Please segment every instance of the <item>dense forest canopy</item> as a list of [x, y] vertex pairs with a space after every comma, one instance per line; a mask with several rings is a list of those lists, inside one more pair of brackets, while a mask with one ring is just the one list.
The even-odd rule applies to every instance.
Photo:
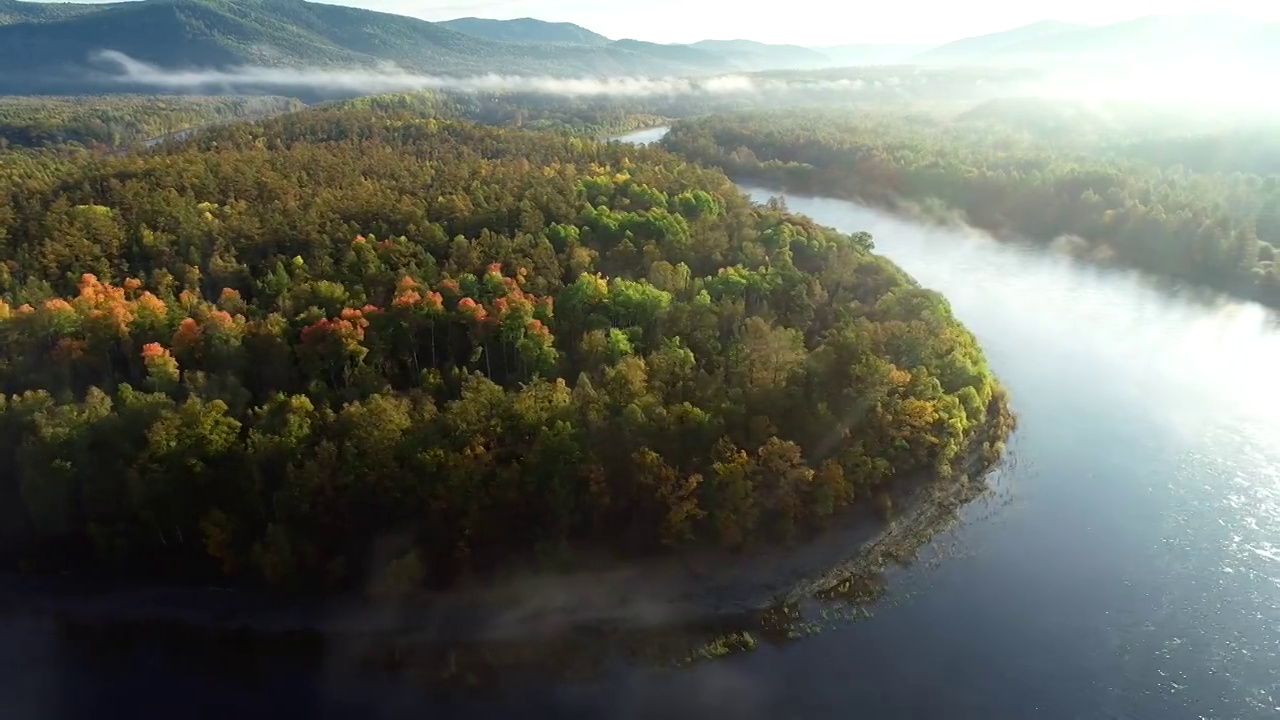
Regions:
[[[662, 125], [670, 121], [659, 113], [665, 110], [672, 113], [676, 109], [670, 104], [638, 101], [620, 101], [615, 98], [567, 98], [541, 93], [469, 93], [421, 91], [410, 93], [389, 93], [328, 102], [323, 105], [332, 109], [364, 111], [382, 113], [405, 113], [443, 118], [463, 119], [489, 125], [513, 126], [545, 131], [596, 136], [619, 134], [642, 128]], [[679, 112], [689, 112], [688, 106], [680, 106]]]
[[738, 546], [805, 533], [852, 504], [885, 499], [887, 490], [918, 475], [963, 471], [972, 452], [996, 453], [1010, 422], [1003, 396], [972, 336], [954, 319], [946, 302], [873, 253], [868, 235], [842, 235], [774, 205], [752, 205], [724, 175], [658, 149], [598, 143], [589, 139], [349, 107], [310, 110], [264, 121], [216, 126], [186, 140], [129, 155], [28, 153], [10, 155], [0, 170], [0, 533], [7, 554], [31, 567], [93, 567], [198, 578], [221, 575], [283, 587], [407, 586], [440, 581], [578, 543], [634, 555], [693, 545]]
[[386, 111], [407, 111], [472, 120], [483, 123], [593, 134], [623, 133], [636, 128], [713, 115], [754, 113], [784, 107], [800, 111], [821, 110], [827, 115], [880, 119], [875, 128], [906, 124], [916, 133], [936, 134], [953, 144], [987, 148], [993, 152], [1054, 152], [1057, 156], [1112, 161], [1120, 167], [1154, 166], [1210, 173], [1280, 174], [1280, 114], [1224, 112], [1220, 107], [1172, 102], [1090, 101], [1018, 95], [1037, 82], [1038, 75], [976, 71], [887, 68], [852, 68], [826, 71], [758, 73], [749, 77], [758, 87], [745, 93], [660, 95], [644, 97], [590, 96], [570, 97], [531, 92], [472, 93], [441, 91], [375, 95], [330, 103], [338, 106]]
[[[160, 96], [112, 95], [54, 97], [32, 96], [0, 97], [0, 149], [119, 149], [168, 135], [222, 122], [268, 118], [308, 107], [299, 99], [271, 96]], [[611, 98], [566, 98], [534, 93], [476, 93], [420, 91], [409, 93], [393, 93], [325, 101], [318, 107], [385, 113], [405, 113], [442, 118], [464, 119], [491, 125], [508, 125], [552, 132], [601, 136], [667, 123], [669, 119], [654, 113], [655, 103], [621, 102]], [[663, 105], [664, 109], [690, 112], [700, 105]]]
[[0, 97], [0, 149], [10, 146], [27, 147], [45, 147], [75, 145], [91, 148], [117, 148], [178, 131], [217, 122], [251, 119], [300, 109], [305, 106], [299, 100], [267, 96], [242, 97], [160, 96], [122, 96], [92, 97]]
[[[1054, 127], [1040, 120], [1015, 129], [1005, 114], [1006, 123], [954, 120], [928, 114], [898, 112], [762, 111], [705, 117], [677, 122], [663, 144], [691, 158], [718, 166], [735, 175], [776, 183], [797, 191], [850, 196], [873, 203], [894, 205], [902, 201], [935, 201], [963, 211], [979, 227], [1049, 241], [1068, 235], [1086, 240], [1096, 253], [1112, 253], [1126, 263], [1280, 304], [1280, 270], [1275, 261], [1280, 239], [1280, 175], [1194, 171], [1183, 165], [1163, 165], [1180, 157], [1178, 147], [1206, 162], [1194, 139], [1163, 146], [1165, 140], [1140, 142], [1118, 133], [1108, 144], [1056, 143]], [[1251, 135], [1227, 131], [1215, 146], [1235, 149], [1240, 157]]]

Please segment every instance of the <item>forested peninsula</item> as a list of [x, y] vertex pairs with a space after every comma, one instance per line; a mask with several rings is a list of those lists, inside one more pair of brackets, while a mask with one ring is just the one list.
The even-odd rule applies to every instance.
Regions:
[[332, 108], [208, 129], [188, 139], [134, 154], [14, 154], [0, 168], [0, 528], [6, 562], [29, 571], [91, 567], [123, 576], [239, 582], [308, 591], [435, 586], [581, 544], [632, 557], [696, 547], [741, 548], [800, 538], [854, 505], [888, 502], [896, 482], [960, 471], [973, 454], [997, 455], [1012, 423], [1004, 396], [972, 335], [953, 318], [947, 302], [874, 253], [869, 235], [843, 235], [772, 205], [753, 205], [725, 176], [662, 150], [414, 115]]
[[[967, 221], [982, 229], [1047, 242], [1066, 237], [1083, 245], [1087, 254], [1279, 305], [1280, 187], [1276, 175], [1255, 175], [1257, 161], [1232, 169], [1223, 163], [1249, 158], [1257, 133], [1174, 141], [1164, 139], [1090, 145], [1071, 130], [1073, 119], [1046, 102], [1029, 108], [999, 106], [972, 110], [972, 123], [963, 116], [950, 121], [908, 109], [859, 112], [827, 110], [743, 112], [680, 120], [663, 140], [664, 146], [695, 160], [720, 167], [734, 177], [777, 185], [796, 192], [850, 198], [889, 208], [926, 206], [944, 213], [961, 210]], [[1207, 171], [1154, 164], [1153, 143], [1160, 147], [1186, 147], [1217, 150]]]

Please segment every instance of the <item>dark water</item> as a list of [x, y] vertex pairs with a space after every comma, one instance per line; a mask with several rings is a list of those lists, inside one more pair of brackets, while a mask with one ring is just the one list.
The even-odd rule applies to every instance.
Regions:
[[[848, 202], [788, 196], [790, 207], [843, 230], [869, 230], [883, 253], [950, 299], [957, 315], [978, 335], [1021, 416], [1011, 453], [1016, 462], [998, 476], [998, 502], [974, 503], [963, 526], [936, 539], [929, 561], [896, 573], [873, 618], [792, 643], [681, 670], [640, 670], [622, 663], [595, 681], [546, 686], [513, 682], [485, 701], [444, 700], [399, 675], [353, 675], [326, 661], [335, 648], [315, 650], [310, 664], [284, 663], [230, 653], [184, 652], [181, 643], [143, 642], [127, 651], [96, 652], [95, 644], [42, 621], [0, 624], [0, 710], [4, 717], [200, 716], [449, 717], [1026, 718], [1270, 718], [1280, 716], [1280, 321], [1259, 306], [1156, 283], [1136, 274], [1082, 266], [1047, 252], [898, 220]], [[634, 138], [653, 141], [662, 133], [642, 130]], [[770, 192], [748, 188], [760, 200]]]

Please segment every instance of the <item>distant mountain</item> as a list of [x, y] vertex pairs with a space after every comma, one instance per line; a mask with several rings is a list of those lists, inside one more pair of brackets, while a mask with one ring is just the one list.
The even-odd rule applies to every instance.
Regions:
[[888, 65], [906, 63], [931, 48], [926, 45], [912, 45], [900, 44], [894, 45], [853, 44], [837, 46], [815, 47], [812, 50], [827, 57], [831, 66], [838, 67], [868, 65]]
[[0, 0], [0, 25], [5, 25], [30, 22], [46, 22], [100, 11], [108, 6], [79, 3], [39, 3], [14, 0]]
[[528, 18], [501, 20], [469, 17], [440, 22], [442, 26], [480, 38], [506, 42], [612, 47], [638, 53], [667, 62], [697, 68], [718, 67], [726, 70], [749, 71], [772, 69], [798, 69], [830, 66], [830, 60], [821, 53], [799, 46], [770, 44], [747, 40], [706, 40], [688, 44], [663, 44], [631, 39], [612, 40], [581, 26], [570, 23], [555, 23]]
[[826, 67], [831, 65], [831, 60], [827, 55], [812, 49], [794, 45], [769, 44], [747, 40], [704, 40], [688, 45], [690, 47], [722, 57], [744, 71], [752, 71], [776, 69], [805, 69]]
[[1280, 26], [1224, 15], [1205, 14], [1189, 16], [1150, 16], [1099, 27], [1052, 22], [1042, 22], [1008, 31], [959, 40], [920, 54], [913, 60], [926, 64], [1089, 64], [1107, 66], [1118, 63], [1153, 65], [1199, 63], [1237, 63], [1257, 69], [1280, 67]]
[[57, 92], [89, 93], [145, 89], [114, 84], [110, 75], [92, 59], [104, 49], [168, 69], [261, 65], [277, 67], [366, 67], [392, 63], [407, 69], [440, 74], [506, 73], [560, 75], [686, 75], [714, 73], [734, 69], [721, 57], [689, 47], [628, 41], [587, 44], [500, 41], [459, 32], [444, 25], [408, 17], [300, 0], [146, 0], [108, 5], [83, 5], [68, 11], [65, 5], [35, 4], [12, 11], [13, 0], [1, 0], [21, 21], [0, 26], [0, 93], [25, 94]]
[[915, 57], [914, 61], [932, 63], [965, 63], [986, 61], [1017, 53], [1022, 49], [1052, 40], [1056, 37], [1090, 29], [1086, 26], [1049, 20], [1035, 23], [1010, 30], [960, 39], [926, 51]]
[[1089, 28], [1053, 38], [1048, 46], [1040, 49], [1026, 48], [1021, 53], [1037, 57], [1051, 57], [1069, 55], [1087, 55], [1099, 61], [1140, 59], [1155, 63], [1173, 62], [1182, 63], [1197, 61], [1275, 64], [1280, 61], [1280, 25], [1263, 23], [1248, 19], [1223, 15], [1203, 14], [1190, 16], [1152, 16], [1095, 28]]
[[503, 20], [468, 17], [437, 23], [447, 28], [477, 37], [507, 42], [568, 44], [595, 46], [604, 46], [613, 42], [608, 38], [575, 24], [563, 22], [548, 22], [530, 18]]
[[741, 71], [817, 68], [831, 66], [831, 59], [817, 50], [794, 45], [771, 44], [748, 40], [705, 40], [688, 44], [663, 44], [631, 39], [614, 41], [581, 26], [570, 23], [555, 23], [528, 18], [501, 20], [469, 17], [440, 22], [442, 26], [480, 38], [506, 42], [581, 45], [595, 47], [612, 46], [695, 67], [722, 66], [726, 69]]
[[611, 47], [628, 51], [647, 57], [660, 58], [667, 62], [693, 67], [717, 68], [719, 70], [727, 70], [736, 69], [724, 57], [704, 50], [685, 45], [671, 44], [663, 44], [631, 39], [623, 39], [613, 42]]
[[[1103, 65], [1145, 60], [1157, 63], [1237, 61], [1264, 73], [1280, 67], [1280, 26], [1220, 16], [1152, 17], [1097, 27], [1047, 21], [1008, 31], [963, 39], [930, 50], [906, 45], [851, 45], [815, 48], [737, 40], [708, 40], [686, 45], [610, 39], [577, 25], [532, 19], [498, 20], [463, 18], [442, 23], [342, 6], [295, 0], [143, 0], [102, 4], [45, 3], [0, 0], [0, 94], [86, 94], [154, 91], [155, 86], [119, 82], [119, 68], [99, 62], [102, 51], [114, 51], [165, 70], [222, 69], [244, 66], [322, 70], [393, 65], [406, 70], [435, 75], [503, 74], [590, 77], [645, 76], [690, 76], [771, 70], [799, 71], [860, 65], [917, 64], [952, 68], [962, 65], [1018, 65], [1060, 67], [1089, 62]], [[191, 84], [189, 90], [224, 92], [246, 89], [220, 79], [217, 86]]]

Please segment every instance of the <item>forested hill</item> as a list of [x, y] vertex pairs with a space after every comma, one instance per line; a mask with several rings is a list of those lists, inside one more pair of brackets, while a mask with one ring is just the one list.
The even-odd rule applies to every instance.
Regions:
[[301, 0], [149, 0], [102, 4], [46, 3], [0, 0], [0, 87], [0, 94], [97, 94], [107, 92], [154, 92], [156, 87], [122, 84], [112, 79], [118, 68], [93, 60], [101, 51], [110, 50], [170, 70], [251, 65], [319, 69], [386, 66], [390, 62], [404, 69], [437, 75], [496, 73], [519, 75], [598, 76], [687, 76], [772, 69], [795, 69], [906, 60], [912, 49], [881, 49], [865, 46], [817, 49], [739, 40], [666, 45], [629, 39], [612, 40], [577, 25], [526, 18], [507, 20], [464, 18], [435, 23], [409, 17]]
[[1003, 396], [971, 334], [955, 321], [946, 301], [871, 252], [870, 237], [843, 235], [773, 206], [753, 206], [723, 175], [657, 149], [403, 115], [326, 108], [214, 129], [141, 155], [12, 155], [0, 168], [0, 546], [27, 568], [81, 567], [206, 579], [221, 576], [288, 587], [413, 587], [579, 544], [634, 555], [704, 545], [735, 547], [797, 536], [916, 477], [964, 469], [971, 449], [997, 453], [1008, 422]]
[[604, 46], [612, 43], [610, 39], [578, 25], [562, 22], [548, 22], [530, 18], [502, 20], [472, 17], [467, 17], [439, 22], [442, 26], [464, 33], [494, 40], [514, 42], [551, 43]]
[[[301, 0], [156, 0], [103, 4], [34, 3], [0, 0], [0, 84], [0, 94], [89, 94], [155, 91], [154, 87], [119, 82], [119, 69], [97, 57], [108, 50], [169, 70], [255, 66], [325, 69], [384, 66], [390, 62], [403, 69], [436, 75], [505, 74], [571, 76], [689, 76], [768, 69], [828, 66], [841, 63], [818, 50], [744, 41], [669, 44], [610, 39], [576, 25], [531, 19], [499, 20], [467, 18], [435, 23], [410, 17]], [[212, 91], [211, 87], [184, 89]]]
[[580, 75], [683, 75], [730, 70], [734, 66], [720, 56], [686, 47], [642, 43], [572, 44], [537, 42], [510, 42], [459, 32], [439, 23], [342, 6], [291, 0], [149, 0], [91, 7], [93, 12], [2, 13], [11, 24], [0, 24], [0, 94], [98, 93], [112, 90], [111, 69], [92, 61], [95, 53], [111, 49], [139, 60], [172, 69], [250, 65], [305, 67], [370, 67], [390, 62], [407, 69], [433, 73], [488, 73]]
[[101, 4], [63, 2], [52, 3], [38, 2], [28, 2], [24, 0], [0, 0], [0, 25], [30, 22], [48, 22], [98, 12], [109, 6]]
[[977, 227], [1050, 242], [1066, 236], [1082, 241], [1092, 256], [1115, 257], [1128, 264], [1280, 305], [1280, 267], [1276, 263], [1280, 237], [1280, 176], [1191, 171], [1179, 164], [1167, 168], [1150, 164], [1143, 159], [1195, 159], [1203, 146], [1236, 149], [1216, 159], [1223, 163], [1254, 150], [1254, 162], [1263, 163], [1263, 145], [1248, 145], [1250, 134], [1219, 143], [1165, 140], [1133, 144], [1094, 139], [1092, 147], [1072, 125], [1060, 141], [1051, 124], [1030, 132], [1016, 123], [950, 122], [919, 115], [868, 112], [857, 115], [816, 111], [747, 113], [680, 121], [663, 140], [666, 147], [737, 174], [775, 183], [800, 192], [851, 197], [893, 207], [905, 200], [962, 210]]

